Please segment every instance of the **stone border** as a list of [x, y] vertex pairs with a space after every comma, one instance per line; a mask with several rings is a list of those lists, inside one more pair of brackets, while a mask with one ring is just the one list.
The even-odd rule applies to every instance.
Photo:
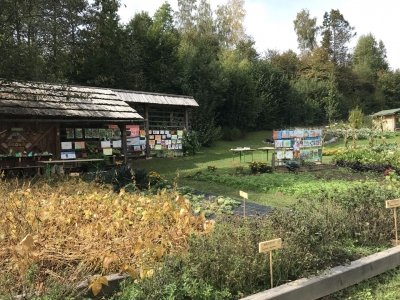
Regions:
[[241, 300], [310, 300], [317, 299], [343, 289], [380, 274], [395, 268], [400, 265], [400, 246], [397, 246], [371, 255], [352, 262], [350, 265], [336, 267], [328, 270], [325, 274], [308, 279], [304, 278], [243, 298]]

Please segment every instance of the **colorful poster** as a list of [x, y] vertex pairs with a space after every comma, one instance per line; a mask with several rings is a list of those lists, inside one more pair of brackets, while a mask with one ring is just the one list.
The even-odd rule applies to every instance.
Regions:
[[286, 151], [285, 154], [285, 159], [289, 159], [289, 160], [293, 159], [293, 151]]
[[85, 149], [85, 142], [83, 141], [77, 141], [79, 142], [75, 142], [75, 149]]
[[138, 125], [126, 125], [127, 136], [134, 137], [140, 136], [140, 126]]
[[61, 159], [76, 159], [76, 155], [75, 152], [61, 152]]

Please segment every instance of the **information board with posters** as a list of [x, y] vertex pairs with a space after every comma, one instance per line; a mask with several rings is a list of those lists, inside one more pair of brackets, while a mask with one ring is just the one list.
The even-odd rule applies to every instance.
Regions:
[[277, 130], [273, 131], [273, 135], [275, 152], [276, 164], [281, 166], [285, 161], [294, 160], [319, 163], [322, 161], [322, 129], [289, 129], [287, 130]]

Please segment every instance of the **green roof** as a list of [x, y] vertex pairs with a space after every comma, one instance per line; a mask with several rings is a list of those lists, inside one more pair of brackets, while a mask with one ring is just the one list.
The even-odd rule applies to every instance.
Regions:
[[400, 112], [400, 108], [395, 108], [397, 109], [383, 110], [373, 114], [372, 113], [372, 117], [383, 116], [393, 115], [399, 112]]

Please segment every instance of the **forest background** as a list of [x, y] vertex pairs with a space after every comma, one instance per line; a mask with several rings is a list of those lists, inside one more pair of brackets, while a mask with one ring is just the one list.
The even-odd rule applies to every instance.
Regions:
[[[222, 134], [229, 139], [246, 131], [297, 126], [323, 125], [348, 118], [348, 112], [358, 106], [366, 115], [380, 110], [400, 107], [400, 70], [392, 71], [387, 61], [384, 43], [368, 33], [356, 37], [356, 31], [340, 12], [333, 9], [324, 14], [322, 25], [305, 9], [300, 11], [292, 22], [298, 38], [299, 55], [292, 50], [281, 52], [270, 50], [260, 54], [255, 50], [253, 38], [245, 34], [244, 21], [245, 15], [244, 0], [229, 0], [212, 11], [208, 0], [178, 0], [178, 8], [175, 12], [166, 1], [151, 17], [147, 12], [136, 13], [127, 25], [121, 23], [118, 14], [119, 0], [63, 0], [57, 1], [35, 0], [0, 0], [0, 78], [11, 80], [26, 80], [74, 84], [176, 94], [192, 95], [201, 106], [193, 112], [193, 127], [198, 133], [202, 145], [209, 145]], [[359, 38], [353, 52], [349, 51], [350, 40]]]

